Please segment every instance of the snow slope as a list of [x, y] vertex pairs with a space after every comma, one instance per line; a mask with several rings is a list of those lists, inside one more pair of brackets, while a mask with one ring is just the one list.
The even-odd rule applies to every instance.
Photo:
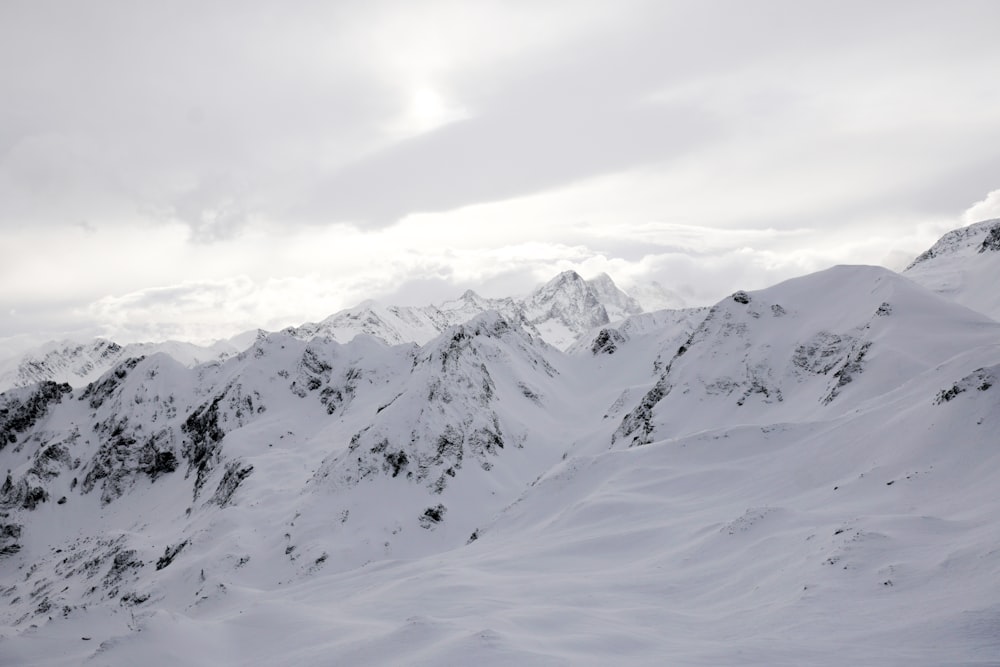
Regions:
[[[725, 299], [709, 309], [633, 314], [612, 324], [608, 304], [630, 305], [570, 274], [559, 277], [522, 305], [468, 294], [436, 311], [464, 321], [439, 325], [431, 314], [369, 308], [356, 321], [381, 318], [370, 333], [339, 340], [337, 326], [263, 334], [240, 354], [190, 367], [163, 353], [122, 360], [85, 388], [47, 382], [0, 393], [0, 469], [10, 471], [0, 489], [0, 664], [65, 665], [481, 664], [997, 665], [1000, 654], [1000, 500], [995, 491], [1000, 465], [1000, 323], [881, 268], [846, 265]], [[381, 334], [405, 328], [428, 333], [427, 341], [389, 344]], [[544, 339], [578, 325], [588, 329], [563, 351]]]
[[879, 402], [900, 384], [967, 350], [997, 342], [996, 321], [930, 293], [886, 268], [842, 266], [799, 278], [756, 292], [738, 292], [714, 306], [693, 335], [673, 352], [655, 387], [624, 420], [615, 437], [640, 444], [648, 441], [654, 428], [660, 437], [681, 435], [727, 423], [754, 424], [822, 418], [856, 409], [872, 401]]
[[996, 319], [1000, 319], [1000, 292], [995, 288], [1000, 282], [1000, 264], [996, 256], [1000, 249], [1000, 219], [992, 219], [954, 230], [943, 236], [936, 244], [916, 258], [904, 271], [904, 275], [931, 290]]

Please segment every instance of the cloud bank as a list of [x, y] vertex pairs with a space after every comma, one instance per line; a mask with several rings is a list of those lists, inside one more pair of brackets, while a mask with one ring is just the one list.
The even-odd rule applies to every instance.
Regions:
[[95, 3], [11, 2], [0, 11], [0, 280], [0, 339], [44, 338], [98, 332], [130, 337], [213, 339], [253, 326], [280, 326], [318, 319], [369, 296], [425, 304], [473, 288], [494, 295], [524, 291], [560, 270], [606, 271], [625, 286], [656, 280], [696, 304], [837, 263], [880, 263], [898, 269], [948, 229], [995, 213], [1000, 171], [1000, 94], [993, 82], [1000, 60], [995, 2], [675, 2], [395, 2], [275, 3], [182, 2], [159, 6], [103, 0]]

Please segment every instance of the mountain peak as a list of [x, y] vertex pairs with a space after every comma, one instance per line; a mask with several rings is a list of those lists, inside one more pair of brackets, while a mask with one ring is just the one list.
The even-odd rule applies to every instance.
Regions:
[[991, 219], [947, 232], [930, 248], [921, 254], [904, 270], [903, 274], [924, 287], [996, 319], [1000, 319], [1000, 293], [994, 287], [1000, 283], [1000, 257], [996, 254], [1000, 249], [1000, 219]]
[[914, 259], [903, 271], [906, 272], [923, 263], [936, 258], [944, 256], [959, 254], [968, 249], [973, 248], [977, 251], [984, 249], [990, 244], [990, 239], [1000, 238], [1000, 217], [979, 222], [947, 232], [933, 245]]
[[547, 282], [538, 290], [553, 289], [564, 287], [570, 285], [584, 283], [582, 276], [574, 270], [567, 270], [558, 274]]

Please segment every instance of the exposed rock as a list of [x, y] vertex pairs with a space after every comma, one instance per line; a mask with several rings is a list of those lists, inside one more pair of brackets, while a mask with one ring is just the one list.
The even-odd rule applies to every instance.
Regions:
[[171, 447], [175, 437], [173, 429], [165, 428], [148, 437], [141, 436], [141, 425], [131, 426], [127, 417], [112, 418], [97, 425], [97, 433], [103, 439], [97, 452], [85, 467], [86, 472], [80, 488], [83, 493], [90, 493], [96, 486], [101, 485], [101, 499], [103, 504], [107, 504], [122, 496], [132, 485], [138, 475], [146, 474], [154, 483], [161, 475], [173, 472], [177, 467], [177, 457]]
[[990, 251], [1000, 251], [1000, 224], [995, 224], [989, 231], [986, 237], [979, 248], [979, 253]]
[[169, 546], [164, 549], [164, 554], [158, 559], [155, 569], [158, 571], [168, 567], [182, 550], [189, 544], [188, 540], [185, 540], [173, 546]]
[[140, 456], [140, 464], [138, 469], [149, 476], [153, 482], [161, 475], [174, 472], [178, 465], [177, 458], [173, 451], [167, 450], [160, 450], [152, 443], [148, 443], [144, 447]]
[[615, 329], [603, 328], [595, 338], [591, 346], [591, 351], [594, 355], [601, 354], [613, 354], [617, 349], [619, 345], [625, 342], [625, 337]]
[[189, 442], [184, 445], [183, 454], [189, 463], [188, 472], [195, 469], [196, 477], [193, 494], [197, 497], [208, 475], [219, 457], [219, 443], [225, 435], [220, 423], [219, 405], [224, 398], [224, 394], [219, 394], [209, 402], [196, 409], [184, 422], [181, 429], [189, 438]]
[[106, 373], [96, 383], [90, 383], [80, 396], [80, 400], [88, 399], [90, 407], [95, 410], [101, 407], [115, 392], [128, 375], [144, 358], [140, 356], [127, 359], [119, 364], [112, 370]]
[[797, 346], [792, 357], [792, 364], [799, 369], [815, 374], [827, 374], [842, 363], [848, 352], [856, 342], [856, 338], [845, 335], [839, 335], [824, 331], [821, 331], [805, 342]]
[[624, 417], [619, 427], [612, 436], [612, 444], [629, 435], [633, 436], [630, 446], [646, 444], [650, 443], [650, 436], [653, 430], [652, 417], [653, 408], [670, 392], [671, 387], [667, 380], [667, 373], [665, 372], [650, 391], [646, 393], [638, 405]]
[[17, 441], [17, 435], [30, 429], [47, 414], [50, 405], [59, 403], [64, 395], [72, 392], [70, 385], [46, 381], [26, 389], [11, 390], [0, 395], [0, 448]]
[[21, 546], [18, 541], [21, 535], [22, 529], [22, 525], [18, 523], [9, 522], [6, 515], [0, 515], [0, 557], [9, 555], [20, 552]]
[[871, 341], [861, 343], [857, 343], [853, 345], [842, 365], [834, 374], [836, 382], [827, 395], [823, 400], [823, 404], [828, 404], [835, 400], [845, 386], [853, 381], [854, 377], [862, 372], [865, 357], [871, 346]]
[[951, 401], [960, 394], [969, 390], [986, 391], [996, 384], [997, 380], [997, 366], [989, 369], [983, 368], [977, 369], [957, 382], [951, 387], [940, 391], [935, 399], [935, 404], [938, 405]]
[[117, 590], [114, 588], [132, 571], [140, 569], [145, 566], [141, 559], [137, 556], [137, 552], [132, 549], [118, 551], [112, 560], [112, 564], [102, 580], [104, 587], [111, 590], [108, 597], [117, 597]]
[[48, 500], [49, 495], [45, 488], [41, 479], [34, 473], [30, 471], [14, 482], [9, 471], [4, 483], [0, 489], [0, 508], [22, 508], [28, 510], [34, 510], [39, 504]]
[[447, 510], [443, 505], [439, 504], [435, 506], [427, 508], [419, 518], [419, 523], [422, 528], [431, 529], [442, 521]]
[[221, 507], [225, 507], [230, 502], [232, 497], [241, 483], [253, 472], [254, 468], [252, 465], [245, 465], [239, 460], [228, 463], [223, 477], [209, 502], [215, 503]]

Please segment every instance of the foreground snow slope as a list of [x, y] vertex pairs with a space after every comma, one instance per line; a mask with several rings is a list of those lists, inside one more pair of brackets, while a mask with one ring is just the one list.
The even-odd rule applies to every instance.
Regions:
[[[445, 327], [419, 346], [362, 335], [341, 343], [333, 330], [261, 335], [251, 347], [229, 359], [189, 367], [162, 353], [123, 361], [86, 388], [47, 383], [0, 393], [0, 469], [9, 471], [0, 500], [0, 664], [63, 665], [483, 664], [997, 665], [1000, 652], [1000, 500], [995, 491], [1000, 468], [1000, 324], [882, 268], [838, 267], [755, 292], [738, 292], [709, 309], [631, 315], [619, 323], [603, 322], [563, 352], [546, 342], [524, 309], [480, 311], [473, 294], [462, 297], [472, 319]], [[597, 312], [577, 279], [565, 275], [545, 313], [574, 314], [571, 322]]]

